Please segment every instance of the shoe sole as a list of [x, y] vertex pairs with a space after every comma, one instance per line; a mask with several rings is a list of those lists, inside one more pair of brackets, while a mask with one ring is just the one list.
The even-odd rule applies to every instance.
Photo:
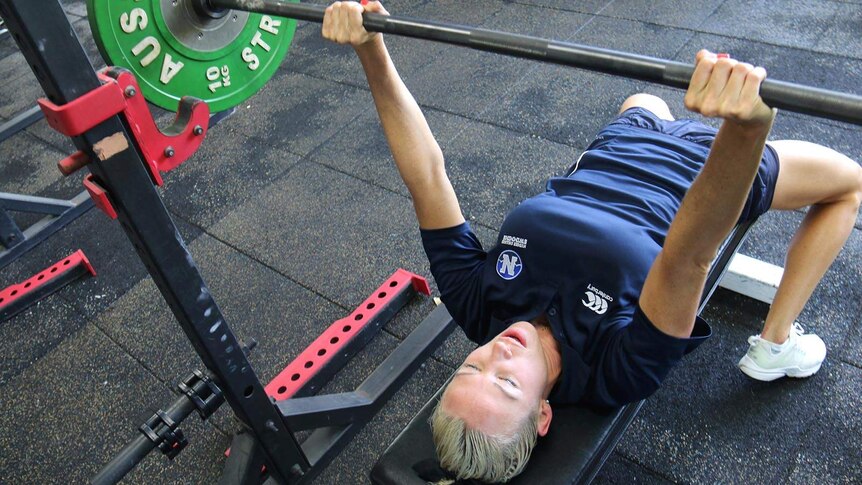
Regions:
[[760, 368], [755, 368], [745, 364], [739, 364], [740, 370], [751, 378], [761, 381], [768, 382], [784, 377], [801, 378], [809, 377], [819, 371], [822, 364], [821, 362], [814, 367], [806, 369], [796, 368], [789, 368], [770, 370], [764, 370]]

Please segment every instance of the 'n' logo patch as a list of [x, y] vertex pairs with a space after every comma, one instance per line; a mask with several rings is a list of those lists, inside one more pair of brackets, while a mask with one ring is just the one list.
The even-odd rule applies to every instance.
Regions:
[[499, 276], [505, 280], [511, 280], [517, 277], [523, 268], [523, 265], [520, 256], [515, 251], [509, 250], [505, 250], [500, 255], [497, 261], [496, 269]]

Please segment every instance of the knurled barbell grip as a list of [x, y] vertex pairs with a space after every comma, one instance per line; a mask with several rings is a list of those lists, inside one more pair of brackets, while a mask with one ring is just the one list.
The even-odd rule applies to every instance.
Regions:
[[[365, 13], [363, 24], [367, 30], [452, 44], [514, 56], [586, 69], [636, 79], [644, 80], [685, 90], [694, 69], [692, 65], [612, 50], [474, 27], [370, 13]], [[776, 80], [767, 79], [761, 87], [761, 96], [768, 105], [785, 110], [862, 125], [862, 96], [844, 93]], [[321, 5], [285, 2], [277, 0], [208, 0], [211, 6], [218, 8], [235, 9], [322, 23], [326, 7]]]

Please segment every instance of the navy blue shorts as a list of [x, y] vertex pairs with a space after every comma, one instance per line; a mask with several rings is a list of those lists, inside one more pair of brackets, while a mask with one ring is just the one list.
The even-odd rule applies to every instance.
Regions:
[[[698, 121], [687, 119], [670, 121], [661, 119], [649, 110], [638, 107], [627, 109], [609, 125], [628, 125], [650, 130], [710, 147], [718, 130]], [[756, 176], [742, 212], [739, 221], [743, 221], [755, 219], [769, 210], [772, 202], [779, 172], [779, 163], [778, 156], [773, 147], [767, 144]]]

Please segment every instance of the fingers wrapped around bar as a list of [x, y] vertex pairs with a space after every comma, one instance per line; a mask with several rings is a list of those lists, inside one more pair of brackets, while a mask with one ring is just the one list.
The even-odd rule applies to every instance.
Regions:
[[706, 50], [701, 50], [696, 56], [696, 66], [685, 97], [685, 104], [688, 109], [706, 116], [721, 118], [743, 124], [770, 124], [774, 115], [773, 110], [764, 103], [759, 93], [761, 84], [766, 77], [766, 70], [724, 55], [720, 56]]
[[322, 34], [324, 38], [340, 44], [349, 44], [356, 47], [366, 43], [381, 34], [374, 32], [368, 32], [363, 25], [363, 13], [368, 12], [385, 15], [389, 15], [379, 1], [374, 1], [358, 3], [351, 1], [337, 1], [326, 8], [322, 25]]

